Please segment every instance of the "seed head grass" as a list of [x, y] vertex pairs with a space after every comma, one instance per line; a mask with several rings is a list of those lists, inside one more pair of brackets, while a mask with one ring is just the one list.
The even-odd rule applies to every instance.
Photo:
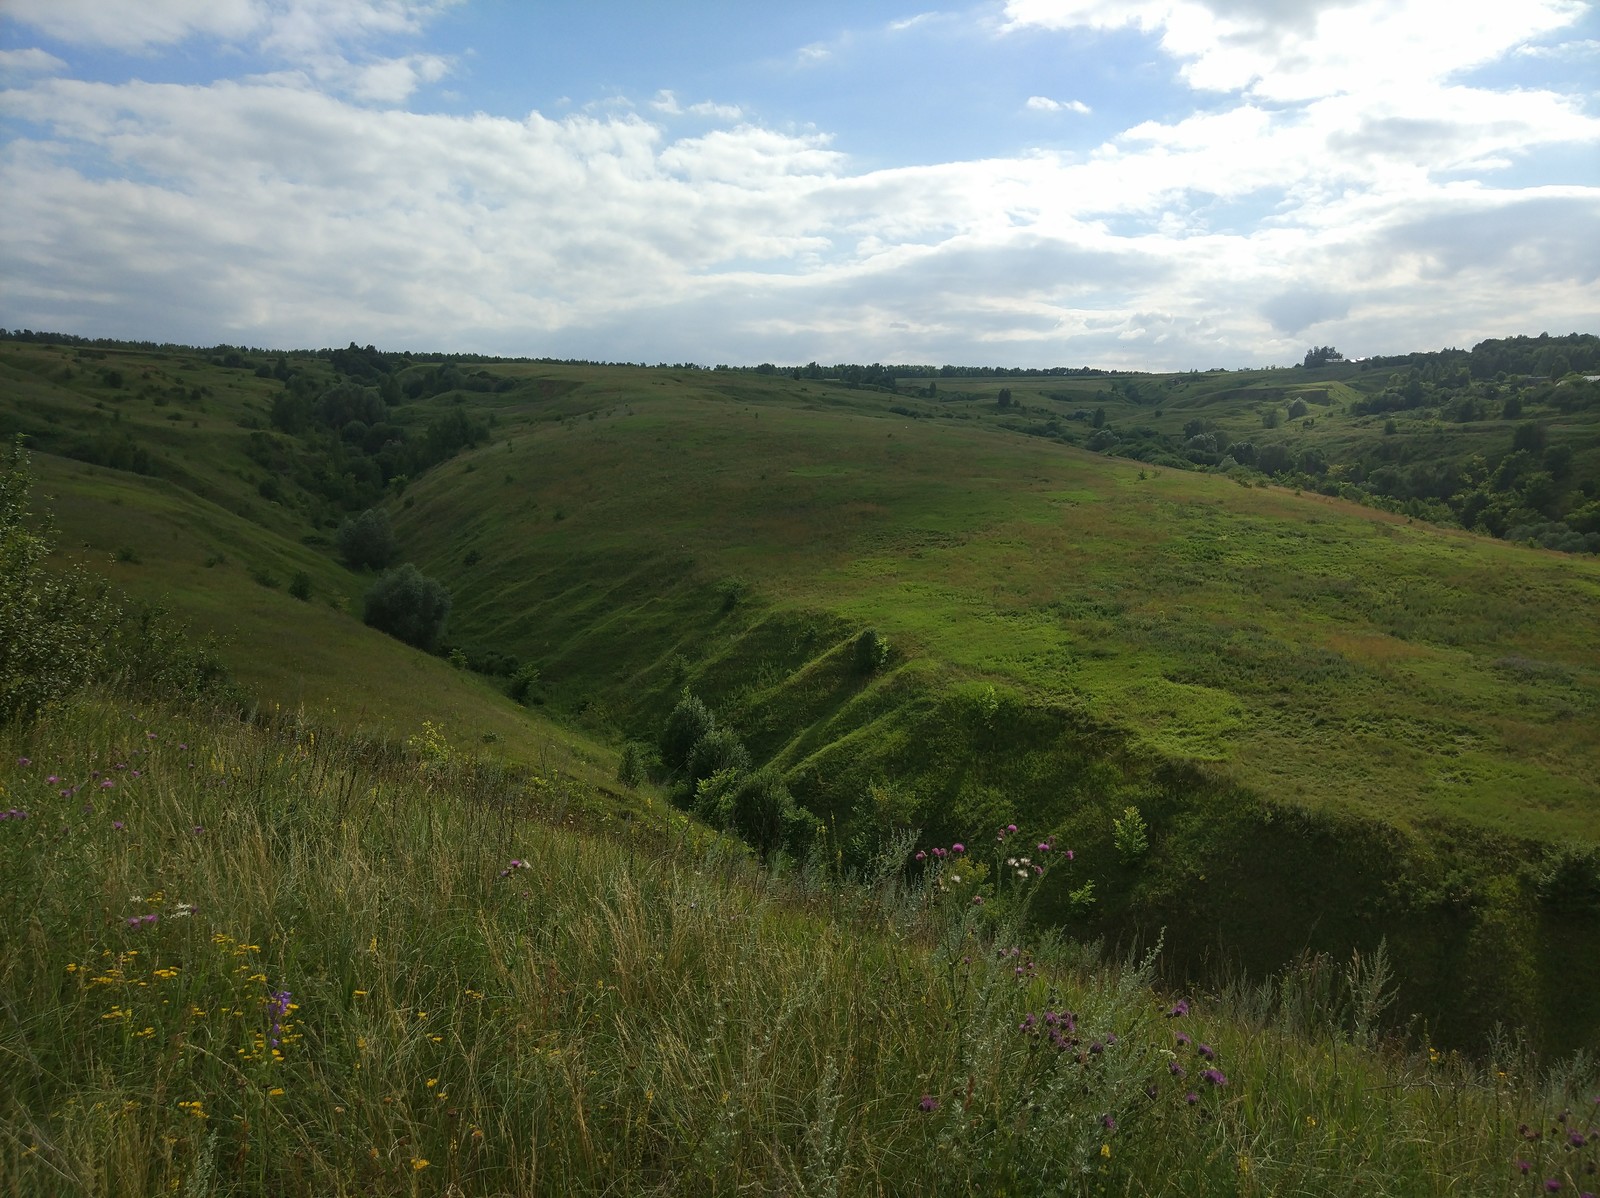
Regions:
[[[968, 875], [947, 894], [905, 841], [872, 881], [844, 883], [811, 866], [760, 867], [746, 850], [679, 817], [624, 820], [545, 773], [511, 770], [435, 744], [385, 745], [284, 719], [258, 724], [83, 698], [0, 734], [0, 799], [29, 815], [0, 825], [0, 1061], [0, 1191], [19, 1194], [677, 1194], [682, 1193], [1523, 1194], [1556, 1180], [1577, 1194], [1596, 1160], [1593, 1078], [1581, 1061], [1542, 1079], [1510, 1050], [1489, 1063], [1389, 1049], [1255, 995], [1160, 994], [1152, 985], [1154, 954], [1108, 963], [1095, 946], [1031, 934], [1018, 921], [1026, 880], [986, 883], [977, 852], [949, 852], [939, 870]], [[992, 901], [970, 903], [975, 877]]]

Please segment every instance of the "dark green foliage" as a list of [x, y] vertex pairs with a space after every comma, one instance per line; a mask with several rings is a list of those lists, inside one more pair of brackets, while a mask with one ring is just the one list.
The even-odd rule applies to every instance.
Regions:
[[691, 791], [703, 780], [725, 770], [746, 771], [751, 763], [750, 754], [737, 734], [730, 728], [722, 727], [712, 729], [699, 738], [692, 747], [687, 762], [687, 772]]
[[889, 643], [875, 629], [869, 628], [860, 633], [855, 641], [854, 658], [857, 671], [863, 674], [875, 673], [888, 659], [890, 651]]
[[104, 644], [98, 631], [115, 614], [104, 585], [76, 570], [63, 574], [45, 570], [44, 561], [50, 549], [48, 534], [30, 532], [26, 498], [30, 484], [27, 457], [18, 438], [0, 464], [0, 723], [29, 718], [47, 703], [66, 694], [98, 673], [103, 663]]
[[397, 555], [399, 547], [387, 513], [382, 509], [369, 508], [353, 518], [346, 519], [337, 530], [336, 541], [341, 557], [354, 569], [381, 569], [389, 565]]
[[295, 573], [288, 587], [288, 592], [290, 596], [303, 602], [309, 601], [312, 594], [312, 589], [310, 577], [304, 570]]
[[635, 741], [629, 741], [623, 748], [618, 761], [616, 780], [624, 786], [637, 787], [643, 784], [647, 775], [647, 747]]
[[686, 769], [695, 744], [715, 729], [715, 720], [709, 709], [699, 698], [685, 691], [663, 726], [659, 746], [662, 762], [670, 771], [677, 772]]
[[50, 549], [48, 523], [44, 532], [31, 531], [26, 501], [31, 479], [27, 459], [19, 440], [0, 463], [0, 724], [27, 719], [85, 686], [96, 682], [120, 693], [171, 700], [223, 700], [237, 706], [238, 699], [210, 641], [194, 639], [161, 609], [136, 604], [125, 614], [104, 582], [75, 569], [64, 571], [46, 569], [43, 562]]
[[526, 704], [529, 700], [540, 675], [539, 669], [530, 663], [519, 667], [512, 676], [508, 689], [509, 696], [519, 703]]
[[451, 595], [439, 582], [425, 576], [410, 562], [382, 574], [365, 596], [364, 620], [367, 624], [418, 648], [431, 652], [437, 647], [450, 611]]

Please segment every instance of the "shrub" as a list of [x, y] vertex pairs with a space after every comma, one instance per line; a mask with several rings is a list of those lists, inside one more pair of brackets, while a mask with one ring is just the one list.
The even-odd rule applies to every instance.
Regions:
[[450, 611], [451, 595], [439, 582], [425, 576], [410, 562], [397, 568], [386, 571], [365, 595], [364, 623], [430, 653], [438, 644]]
[[513, 675], [508, 690], [509, 696], [519, 703], [526, 704], [540, 676], [539, 668], [531, 663], [520, 666]]
[[389, 565], [398, 553], [398, 544], [386, 512], [381, 509], [367, 509], [354, 518], [346, 519], [340, 526], [336, 535], [336, 542], [339, 553], [348, 565], [355, 569], [381, 569]]
[[1123, 816], [1113, 821], [1113, 839], [1116, 850], [1125, 864], [1130, 864], [1144, 855], [1149, 846], [1147, 824], [1136, 805], [1124, 808]]
[[298, 571], [293, 577], [288, 588], [289, 595], [298, 600], [305, 602], [310, 600], [312, 593], [311, 581], [309, 575], [304, 571]]
[[868, 628], [857, 637], [855, 644], [855, 664], [858, 672], [865, 674], [874, 673], [887, 662], [890, 651], [890, 644], [874, 629]]
[[50, 548], [48, 523], [41, 534], [28, 531], [27, 495], [31, 481], [27, 457], [18, 438], [0, 465], [0, 723], [33, 717], [50, 699], [63, 695], [95, 674], [101, 666], [105, 643], [98, 630], [116, 615], [104, 585], [76, 569], [63, 574], [45, 570], [44, 560]]
[[618, 761], [616, 780], [624, 786], [637, 787], [643, 783], [647, 774], [646, 761], [647, 749], [636, 741], [630, 741], [624, 746]]
[[711, 712], [701, 700], [685, 690], [664, 725], [659, 745], [662, 761], [670, 771], [681, 771], [688, 765], [691, 752], [697, 743], [714, 729], [715, 721]]
[[242, 702], [209, 640], [196, 640], [158, 608], [136, 604], [125, 614], [104, 582], [75, 568], [64, 571], [47, 570], [42, 563], [49, 550], [49, 522], [42, 532], [29, 531], [26, 499], [31, 480], [20, 440], [0, 462], [0, 724], [28, 720], [89, 682], [101, 682], [121, 692], [166, 700], [220, 700], [237, 708]]
[[751, 763], [750, 755], [735, 732], [728, 728], [713, 728], [694, 743], [689, 755], [687, 766], [691, 790], [704, 779], [719, 771], [730, 769], [741, 771], [748, 769]]

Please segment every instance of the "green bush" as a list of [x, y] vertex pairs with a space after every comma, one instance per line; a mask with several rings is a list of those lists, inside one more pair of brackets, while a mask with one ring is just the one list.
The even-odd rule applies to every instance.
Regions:
[[49, 551], [51, 527], [47, 520], [41, 532], [30, 531], [27, 497], [31, 482], [27, 457], [18, 438], [0, 464], [0, 723], [30, 718], [49, 702], [72, 691], [103, 669], [105, 648], [103, 630], [118, 615], [104, 583], [76, 569], [63, 573], [46, 570], [43, 563]]
[[298, 600], [304, 602], [309, 601], [312, 595], [312, 588], [310, 576], [304, 571], [298, 571], [293, 577], [288, 588], [289, 595]]
[[859, 634], [855, 642], [855, 664], [858, 672], [865, 674], [874, 673], [887, 662], [890, 652], [890, 644], [875, 629], [869, 628]]
[[398, 544], [386, 512], [381, 509], [367, 509], [354, 518], [346, 519], [337, 530], [336, 543], [340, 555], [352, 569], [381, 569], [388, 566], [398, 554]]
[[425, 576], [410, 562], [381, 575], [365, 596], [364, 623], [430, 653], [437, 647], [451, 608], [451, 595], [439, 582]]
[[1149, 848], [1148, 826], [1137, 806], [1129, 806], [1124, 809], [1122, 817], [1113, 821], [1113, 839], [1116, 850], [1125, 864], [1130, 864], [1142, 857]]
[[210, 640], [194, 638], [160, 608], [136, 603], [125, 612], [105, 582], [75, 568], [64, 571], [47, 570], [43, 563], [50, 547], [48, 519], [40, 531], [30, 531], [26, 500], [31, 481], [25, 452], [17, 441], [0, 464], [0, 724], [25, 721], [86, 685], [98, 683], [119, 693], [162, 699], [219, 702], [235, 708], [243, 704]]
[[715, 721], [711, 712], [701, 700], [685, 690], [663, 727], [659, 746], [662, 763], [670, 770], [676, 772], [686, 768], [694, 746], [715, 728]]
[[687, 766], [691, 791], [704, 779], [719, 771], [730, 769], [741, 771], [748, 769], [751, 763], [750, 755], [737, 734], [728, 728], [714, 728], [698, 740], [691, 749]]

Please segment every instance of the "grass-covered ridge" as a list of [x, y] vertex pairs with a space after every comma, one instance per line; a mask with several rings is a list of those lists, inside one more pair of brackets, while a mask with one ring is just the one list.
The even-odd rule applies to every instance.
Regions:
[[[1377, 444], [1450, 459], [1507, 452], [1521, 425], [1499, 414], [1443, 428], [1425, 406], [1396, 410], [1394, 435], [1356, 406], [1386, 395], [1353, 365], [1239, 376], [968, 378], [879, 390], [814, 375], [428, 359], [356, 350], [290, 355], [0, 343], [0, 421], [31, 436], [68, 545], [91, 554], [129, 591], [168, 598], [197, 627], [223, 635], [234, 673], [266, 701], [403, 738], [427, 721], [505, 761], [533, 760], [558, 719], [577, 775], [607, 778], [606, 743], [653, 741], [685, 685], [703, 698], [820, 825], [819, 857], [843, 876], [867, 869], [899, 831], [969, 840], [1014, 817], [1084, 847], [1079, 882], [1041, 894], [1035, 913], [1080, 935], [1149, 942], [1166, 927], [1166, 967], [1204, 972], [1235, 962], [1262, 976], [1304, 952], [1372, 951], [1387, 937], [1403, 976], [1400, 1006], [1442, 1041], [1478, 1048], [1495, 1022], [1511, 1022], [1551, 1048], [1591, 1043], [1600, 1032], [1597, 813], [1597, 559], [1536, 551], [1347, 500], [1331, 469], [1295, 493], [1245, 469], [1205, 472], [1087, 452], [1094, 432], [1152, 420], [1169, 440], [1198, 418], [1234, 439], [1272, 403], [1310, 405], [1270, 432], [1296, 454], [1361, 455]], [[455, 594], [443, 651], [464, 668], [412, 652], [360, 625], [361, 596], [374, 580], [335, 561], [341, 521], [376, 503], [399, 532], [402, 552]], [[1588, 416], [1565, 381], [1528, 394], [1522, 414], [1574, 449], [1565, 497], [1591, 469]], [[1115, 824], [1133, 806], [1147, 829], [1142, 853], [1115, 852]], [[864, 671], [851, 649], [870, 627], [890, 652]], [[1421, 382], [1423, 400], [1457, 384]]]
[[1366, 1036], [1387, 988], [1373, 961], [1314, 965], [1274, 985], [1178, 1000], [1152, 993], [1140, 968], [1108, 966], [1067, 942], [1022, 940], [1006, 921], [985, 922], [956, 877], [962, 864], [908, 887], [893, 861], [874, 884], [838, 885], [821, 875], [761, 873], [731, 845], [681, 822], [614, 824], [530, 773], [474, 763], [424, 743], [405, 751], [287, 720], [271, 725], [87, 698], [0, 737], [0, 894], [13, 915], [0, 930], [1, 1047], [10, 1080], [0, 1101], [0, 1187], [24, 1194], [800, 1193], [1532, 1194], [1547, 1181], [1590, 1187], [1598, 1151], [1593, 1079], [1568, 1071], [1536, 1079], [1508, 1043], [1482, 1068], [1445, 1054], [1374, 1051]]

